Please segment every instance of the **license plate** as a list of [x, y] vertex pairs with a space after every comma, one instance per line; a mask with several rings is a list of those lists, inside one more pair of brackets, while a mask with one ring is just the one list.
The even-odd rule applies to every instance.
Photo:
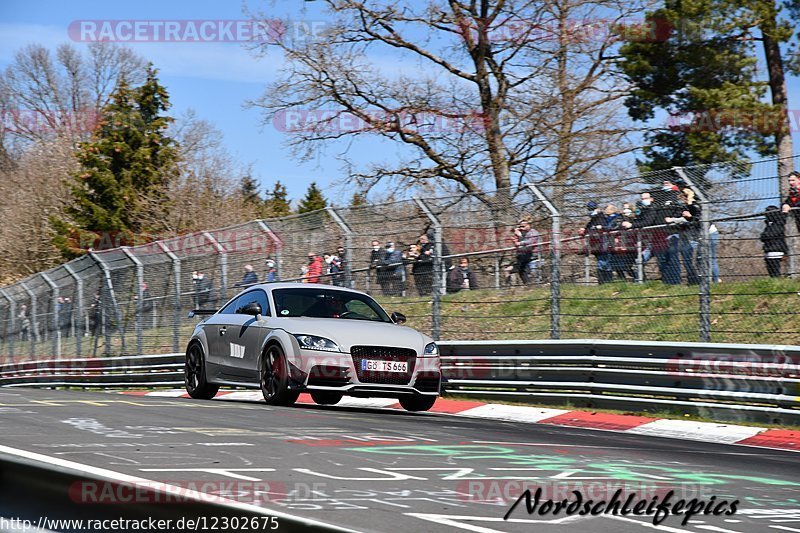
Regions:
[[361, 361], [361, 371], [374, 371], [387, 372], [406, 373], [408, 370], [408, 362], [376, 360], [369, 360], [365, 359]]

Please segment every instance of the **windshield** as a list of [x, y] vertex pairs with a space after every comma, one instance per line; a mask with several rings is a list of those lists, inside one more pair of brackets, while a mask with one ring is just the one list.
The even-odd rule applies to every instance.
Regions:
[[300, 288], [274, 289], [272, 293], [278, 317], [299, 317], [332, 318], [392, 322], [384, 310], [369, 296], [352, 292], [329, 289]]

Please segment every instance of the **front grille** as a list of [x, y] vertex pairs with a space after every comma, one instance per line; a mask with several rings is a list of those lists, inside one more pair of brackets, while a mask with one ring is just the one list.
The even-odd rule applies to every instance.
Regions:
[[[371, 346], [352, 346], [351, 353], [357, 376], [360, 382], [365, 383], [375, 383], [397, 385], [407, 385], [412, 377], [416, 360], [416, 352], [410, 349], [389, 347]], [[387, 372], [362, 370], [361, 363], [364, 359], [369, 359], [389, 361], [408, 362], [408, 371], [404, 373]]]

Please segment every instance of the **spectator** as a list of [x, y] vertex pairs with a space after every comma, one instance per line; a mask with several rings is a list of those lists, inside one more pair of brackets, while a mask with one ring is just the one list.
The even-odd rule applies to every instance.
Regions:
[[20, 306], [20, 310], [17, 316], [20, 322], [20, 335], [21, 341], [25, 341], [29, 340], [30, 336], [31, 321], [29, 315], [27, 304], [23, 304]]
[[307, 270], [303, 282], [306, 283], [320, 283], [320, 279], [324, 272], [324, 263], [323, 259], [312, 252], [308, 252], [308, 259]]
[[254, 270], [252, 265], [248, 264], [244, 266], [244, 275], [241, 281], [236, 283], [234, 287], [240, 287], [244, 288], [249, 287], [258, 283], [258, 277]]
[[69, 337], [71, 333], [73, 306], [71, 299], [68, 297], [64, 297], [61, 301], [58, 310], [58, 321], [59, 327], [62, 337]]
[[[679, 253], [680, 234], [676, 225], [672, 224], [668, 228], [659, 228], [659, 233], [665, 237], [660, 243], [664, 245], [657, 247], [654, 251], [659, 263], [659, 268], [663, 283], [677, 285], [681, 283], [681, 273]], [[656, 221], [658, 225], [670, 224], [673, 219], [682, 217], [682, 209], [679, 202], [677, 187], [670, 180], [665, 180], [661, 190], [654, 193], [657, 217]]]
[[385, 287], [386, 279], [380, 272], [378, 268], [383, 255], [383, 251], [378, 240], [373, 240], [371, 243], [371, 247], [369, 265], [370, 270], [375, 272], [375, 278], [381, 287], [382, 293], [386, 291]]
[[656, 247], [665, 246], [667, 241], [661, 241], [664, 236], [662, 231], [655, 229], [644, 229], [658, 224], [657, 217], [657, 213], [653, 205], [653, 200], [650, 192], [645, 192], [641, 194], [641, 198], [636, 204], [635, 218], [632, 223], [632, 227], [638, 232], [637, 238], [641, 240], [641, 253], [642, 273], [644, 279], [644, 267], [651, 258]]
[[96, 336], [102, 333], [103, 310], [102, 305], [102, 300], [99, 292], [94, 295], [92, 303], [90, 306], [89, 317], [89, 326], [91, 335]]
[[781, 277], [781, 262], [785, 254], [789, 253], [785, 237], [785, 229], [787, 214], [784, 209], [783, 213], [778, 207], [772, 205], [766, 208], [765, 217], [765, 227], [760, 236], [763, 246], [767, 270], [770, 277]]
[[329, 276], [330, 281], [333, 285], [342, 287], [344, 284], [344, 275], [340, 259], [335, 255], [326, 253], [323, 257], [326, 268], [326, 272]]
[[[588, 239], [588, 252], [596, 257], [597, 265], [597, 277], [599, 285], [613, 280], [613, 270], [610, 261], [610, 256], [607, 235], [605, 234], [609, 224], [606, 213], [600, 211], [596, 202], [591, 201], [586, 204], [589, 211], [590, 220], [580, 232], [581, 235], [585, 235]], [[605, 209], [610, 212], [608, 207]]]
[[268, 257], [265, 261], [266, 273], [266, 282], [270, 283], [272, 282], [276, 282], [280, 279], [278, 277], [277, 264], [273, 259]]
[[634, 271], [637, 255], [637, 238], [635, 233], [632, 229], [635, 218], [629, 204], [625, 203], [623, 208], [619, 230], [613, 236], [612, 264], [614, 270], [621, 280], [625, 281], [630, 277], [631, 281], [636, 281], [636, 274]]
[[532, 280], [532, 270], [538, 270], [538, 261], [534, 264], [533, 256], [537, 249], [539, 242], [539, 233], [532, 228], [530, 220], [526, 218], [518, 220], [518, 224], [513, 230], [514, 237], [512, 238], [516, 251], [516, 261], [517, 271], [523, 284], [528, 285]]
[[[202, 271], [195, 271], [193, 274], [193, 284], [195, 304], [195, 309], [206, 309], [207, 306], [213, 306], [212, 289], [212, 283], [210, 279], [208, 279]], [[255, 281], [254, 283], [257, 283], [257, 275]], [[255, 277], [255, 272], [252, 273]]]
[[784, 213], [792, 212], [798, 231], [800, 231], [800, 171], [793, 171], [788, 175], [789, 192], [782, 207]]
[[[616, 208], [613, 204], [608, 204], [603, 211], [604, 218], [603, 218], [600, 253], [597, 255], [598, 261], [598, 283], [613, 282], [614, 271], [621, 268], [614, 255], [614, 248], [615, 240], [618, 238], [621, 227], [622, 219]], [[621, 277], [624, 281], [624, 272]]]
[[343, 246], [338, 246], [336, 253], [336, 257], [338, 258], [340, 270], [343, 272], [343, 282], [342, 286], [347, 286], [352, 287], [351, 279], [345, 279], [346, 275], [346, 265], [349, 260], [347, 252]]
[[694, 201], [694, 192], [686, 187], [679, 197], [680, 217], [666, 217], [666, 222], [677, 225], [679, 238], [679, 252], [683, 262], [688, 284], [692, 285], [699, 284], [700, 278], [697, 272], [696, 265], [700, 239], [700, 208]]
[[476, 290], [478, 287], [476, 280], [475, 274], [470, 270], [469, 259], [463, 256], [459, 261], [459, 266], [450, 271], [447, 277], [447, 293], [453, 293], [458, 292], [461, 290]]
[[419, 251], [412, 268], [412, 272], [419, 297], [431, 295], [432, 291], [434, 247], [426, 233], [421, 235], [418, 240], [419, 246]]
[[404, 290], [403, 283], [403, 277], [404, 269], [401, 252], [395, 249], [395, 244], [392, 242], [387, 242], [385, 246], [385, 251], [378, 268], [378, 276], [380, 281], [382, 274], [384, 282], [381, 286], [384, 295], [393, 296], [401, 296]]

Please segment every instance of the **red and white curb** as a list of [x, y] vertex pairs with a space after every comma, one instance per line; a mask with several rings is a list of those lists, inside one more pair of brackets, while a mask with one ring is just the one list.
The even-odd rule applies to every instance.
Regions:
[[[474, 401], [439, 398], [430, 412], [484, 419], [574, 427], [707, 442], [753, 446], [794, 451], [800, 451], [800, 431], [682, 420], [660, 419], [642, 416], [497, 404]], [[395, 399], [379, 398], [353, 398], [345, 397], [335, 406], [342, 407], [375, 408], [401, 410], [401, 406]], [[263, 402], [263, 397], [259, 391], [220, 391], [214, 400]], [[121, 394], [154, 397], [189, 398], [188, 394], [182, 390], [160, 391], [125, 391]], [[315, 404], [308, 394], [301, 394], [297, 404]]]

